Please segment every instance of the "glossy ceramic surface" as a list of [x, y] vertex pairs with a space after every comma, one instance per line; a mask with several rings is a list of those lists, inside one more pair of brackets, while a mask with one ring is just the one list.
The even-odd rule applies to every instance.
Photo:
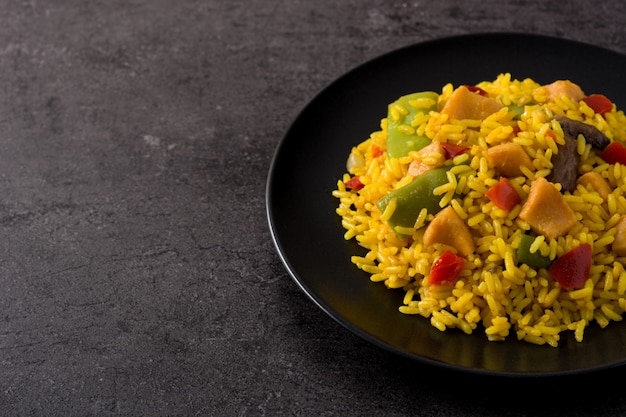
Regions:
[[577, 343], [570, 334], [564, 336], [559, 347], [536, 346], [511, 339], [502, 343], [488, 342], [481, 331], [469, 336], [459, 331], [441, 332], [431, 327], [428, 320], [421, 317], [401, 315], [398, 311], [404, 293], [385, 289], [383, 285], [370, 282], [367, 275], [351, 264], [350, 256], [364, 252], [354, 241], [344, 241], [339, 217], [334, 213], [338, 201], [330, 195], [345, 170], [345, 162], [351, 148], [379, 128], [380, 119], [386, 115], [387, 104], [403, 94], [425, 90], [440, 90], [445, 83], [474, 84], [483, 80], [494, 80], [499, 73], [509, 72], [516, 79], [531, 78], [543, 84], [559, 79], [569, 79], [579, 84], [587, 94], [600, 93], [607, 95], [622, 109], [626, 106], [625, 56], [605, 49], [562, 39], [516, 34], [484, 34], [449, 38], [418, 44], [394, 51], [357, 67], [325, 88], [301, 112], [276, 150], [267, 185], [267, 211], [271, 232], [278, 251], [288, 271], [306, 294], [330, 316], [351, 331], [380, 347], [415, 360], [471, 372], [523, 376], [538, 376], [585, 372], [620, 365], [626, 363], [626, 323], [614, 323], [603, 331], [592, 325], [586, 332], [584, 343]]

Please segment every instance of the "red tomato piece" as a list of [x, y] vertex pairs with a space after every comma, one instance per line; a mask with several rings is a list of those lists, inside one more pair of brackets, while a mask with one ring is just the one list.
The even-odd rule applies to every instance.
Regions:
[[615, 141], [607, 146], [602, 152], [600, 156], [603, 160], [611, 164], [619, 163], [626, 166], [626, 148], [621, 142]]
[[446, 143], [440, 143], [440, 145], [444, 152], [445, 159], [451, 159], [458, 155], [463, 153], [469, 149], [469, 147], [462, 146]]
[[552, 263], [548, 270], [551, 276], [563, 287], [569, 289], [578, 289], [583, 287], [585, 282], [589, 277], [592, 260], [592, 250], [590, 245], [585, 243], [580, 245], [559, 257]]
[[346, 188], [354, 190], [359, 190], [363, 188], [364, 184], [361, 183], [359, 176], [355, 176], [348, 181], [344, 183], [346, 187]]
[[432, 265], [428, 279], [428, 283], [436, 285], [449, 283], [448, 284], [454, 283], [458, 279], [459, 275], [463, 268], [466, 261], [465, 258], [457, 256], [450, 250], [446, 250]]
[[483, 89], [477, 86], [465, 85], [466, 88], [471, 92], [479, 94], [479, 95], [487, 97], [488, 95], [488, 93]]
[[504, 176], [498, 183], [489, 189], [485, 195], [498, 207], [504, 210], [509, 211], [521, 202], [521, 198], [514, 187]]
[[611, 101], [605, 96], [601, 94], [592, 94], [592, 95], [585, 97], [582, 99], [590, 108], [594, 110], [595, 113], [603, 115], [605, 113], [613, 109], [613, 105]]

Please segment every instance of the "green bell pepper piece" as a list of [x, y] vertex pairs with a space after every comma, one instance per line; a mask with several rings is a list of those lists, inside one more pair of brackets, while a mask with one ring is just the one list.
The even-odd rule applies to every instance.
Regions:
[[423, 208], [426, 208], [429, 214], [436, 214], [443, 208], [439, 206], [441, 196], [433, 195], [433, 190], [437, 187], [446, 184], [448, 180], [446, 173], [451, 167], [440, 167], [428, 171], [415, 178], [412, 182], [383, 196], [377, 203], [377, 206], [383, 213], [391, 200], [396, 199], [396, 208], [387, 223], [393, 228], [397, 226], [412, 228], [414, 226], [418, 216]]
[[[392, 158], [396, 158], [408, 155], [409, 151], [416, 151], [421, 149], [430, 144], [431, 140], [428, 137], [409, 132], [415, 128], [410, 124], [418, 114], [425, 113], [436, 109], [436, 105], [438, 97], [437, 93], [428, 91], [426, 92], [420, 92], [402, 96], [388, 106], [387, 129], [387, 149], [388, 157]], [[411, 104], [416, 99], [428, 99], [433, 100], [434, 104], [427, 108], [418, 108]], [[403, 109], [399, 113], [398, 109]]]
[[509, 111], [513, 111], [515, 114], [514, 119], [519, 120], [524, 112], [525, 111], [525, 107], [524, 106], [510, 105], [508, 107]]
[[530, 247], [536, 238], [530, 235], [522, 234], [520, 237], [520, 241], [519, 246], [517, 252], [517, 257], [518, 263], [524, 263], [532, 267], [537, 268], [546, 268], [550, 266], [552, 262], [549, 258], [542, 255], [538, 251], [534, 253], [530, 253]]

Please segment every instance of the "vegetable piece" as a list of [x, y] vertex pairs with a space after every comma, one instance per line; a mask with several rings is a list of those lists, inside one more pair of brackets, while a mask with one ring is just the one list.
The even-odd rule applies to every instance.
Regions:
[[454, 157], [463, 153], [470, 149], [469, 147], [451, 144], [449, 143], [441, 142], [440, 145], [444, 153], [445, 157], [446, 160], [454, 158]]
[[592, 94], [582, 99], [595, 113], [602, 115], [607, 112], [611, 111], [613, 108], [613, 103], [605, 96], [601, 94]]
[[416, 151], [428, 145], [431, 141], [428, 137], [415, 134], [415, 128], [412, 124], [413, 120], [418, 114], [427, 113], [432, 110], [435, 110], [438, 98], [438, 94], [433, 92], [420, 92], [402, 96], [388, 106], [387, 129], [387, 153], [390, 158], [396, 158], [408, 155], [409, 151]]
[[457, 256], [450, 250], [446, 250], [432, 265], [428, 278], [428, 282], [433, 285], [446, 284], [452, 284], [457, 280], [466, 262], [465, 258]]
[[362, 154], [355, 148], [353, 148], [346, 162], [346, 168], [348, 172], [353, 172], [353, 170], [357, 169], [365, 165], [365, 160]]
[[552, 162], [553, 166], [550, 174], [546, 177], [550, 182], [557, 183], [561, 183], [563, 191], [573, 192], [576, 187], [577, 180], [579, 175], [580, 156], [577, 150], [577, 139], [579, 135], [583, 135], [586, 143], [599, 150], [604, 149], [610, 142], [606, 135], [594, 126], [562, 116], [556, 116], [555, 120], [559, 122], [563, 131], [564, 137], [564, 144], [558, 145], [558, 152], [552, 156]]
[[487, 151], [487, 159], [494, 168], [502, 175], [508, 177], [522, 176], [523, 172], [519, 167], [524, 166], [531, 170], [534, 169], [531, 159], [521, 145], [513, 142], [509, 142], [491, 147]]
[[423, 239], [424, 245], [431, 245], [435, 243], [440, 243], [455, 248], [460, 255], [466, 256], [474, 252], [475, 246], [471, 232], [469, 228], [463, 220], [458, 216], [456, 212], [451, 206], [448, 206], [438, 213], [427, 227], [424, 233]]
[[553, 101], [557, 98], [561, 98], [565, 96], [571, 99], [572, 101], [577, 102], [586, 96], [585, 95], [581, 88], [577, 85], [568, 80], [558, 80], [550, 84], [543, 86], [545, 87], [546, 97], [549, 101]]
[[601, 150], [610, 144], [610, 139], [596, 127], [592, 125], [576, 120], [571, 119], [563, 116], [556, 116], [555, 119], [561, 126], [564, 133], [569, 134], [575, 141], [580, 133], [585, 137], [585, 142], [591, 145], [596, 149]]
[[616, 225], [616, 234], [613, 241], [612, 245], [612, 249], [615, 254], [619, 256], [626, 256], [626, 215], [621, 217]]
[[466, 86], [460, 86], [453, 92], [444, 106], [441, 111], [442, 114], [446, 114], [451, 118], [461, 120], [465, 119], [482, 120], [504, 107], [497, 101], [489, 97], [483, 96], [477, 93], [473, 93]]
[[525, 106], [521, 106], [515, 105], [512, 104], [507, 106], [510, 112], [512, 112], [511, 111], [515, 113], [514, 119], [519, 120], [525, 111]]
[[348, 181], [343, 184], [347, 187], [346, 188], [354, 190], [359, 190], [363, 188], [364, 184], [361, 183], [360, 178], [359, 176], [354, 176]]
[[612, 191], [610, 186], [606, 180], [598, 173], [594, 171], [591, 171], [584, 174], [578, 178], [577, 183], [584, 186], [584, 187], [595, 191], [606, 201], [609, 195]]
[[602, 159], [610, 164], [614, 164], [619, 163], [626, 166], [626, 148], [621, 142], [615, 141], [608, 145], [600, 155]]
[[561, 183], [563, 191], [573, 192], [576, 187], [576, 183], [579, 173], [578, 171], [581, 158], [577, 151], [577, 141], [576, 136], [572, 136], [566, 131], [564, 131], [564, 144], [557, 145], [558, 149], [558, 153], [554, 154], [551, 161], [553, 165], [551, 171], [546, 179], [553, 183]]
[[511, 210], [521, 202], [521, 198], [514, 187], [512, 185], [504, 176], [497, 184], [489, 189], [485, 195], [498, 207], [509, 212]]
[[477, 86], [468, 85], [464, 85], [464, 87], [468, 89], [471, 92], [479, 94], [479, 95], [487, 97], [488, 95], [488, 93], [483, 89]]
[[543, 177], [539, 177], [531, 183], [529, 195], [519, 214], [519, 218], [529, 224], [535, 233], [544, 235], [549, 239], [555, 239], [565, 234], [578, 222], [574, 212], [567, 203], [562, 195], [554, 186]]
[[371, 152], [372, 158], [376, 158], [384, 153], [384, 150], [380, 148], [380, 147], [376, 145], [372, 145], [371, 148]]
[[518, 263], [523, 263], [535, 268], [547, 268], [552, 262], [549, 257], [544, 256], [538, 251], [531, 253], [530, 248], [536, 238], [530, 235], [523, 234], [520, 235], [519, 246], [517, 250], [517, 259]]
[[548, 269], [549, 274], [564, 288], [571, 289], [578, 289], [583, 287], [586, 280], [589, 278], [592, 261], [592, 250], [589, 244], [585, 243], [578, 246], [556, 259]]
[[428, 171], [417, 177], [413, 181], [406, 185], [390, 192], [384, 196], [377, 202], [377, 206], [381, 212], [384, 212], [390, 202], [395, 199], [396, 201], [396, 207], [391, 216], [387, 221], [389, 225], [393, 228], [397, 226], [406, 227], [413, 227], [422, 209], [425, 208], [429, 214], [437, 214], [441, 209], [439, 202], [441, 197], [433, 194], [433, 190], [437, 187], [447, 183], [448, 179], [446, 173], [449, 168], [445, 167], [440, 167]]

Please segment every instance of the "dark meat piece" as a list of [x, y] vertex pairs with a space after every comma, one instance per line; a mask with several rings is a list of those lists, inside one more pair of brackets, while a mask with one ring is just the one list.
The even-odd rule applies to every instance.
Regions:
[[555, 118], [560, 124], [564, 133], [565, 144], [558, 146], [559, 152], [552, 157], [553, 168], [552, 171], [546, 178], [553, 183], [561, 183], [562, 187], [562, 191], [568, 191], [573, 192], [576, 187], [576, 183], [578, 176], [578, 170], [580, 162], [580, 157], [577, 152], [577, 138], [579, 134], [583, 135], [587, 143], [598, 150], [602, 150], [611, 142], [606, 136], [594, 126], [562, 116], [556, 116]]
[[599, 130], [594, 126], [562, 116], [556, 116], [555, 118], [560, 124], [564, 132], [576, 139], [580, 133], [585, 137], [585, 141], [590, 144], [595, 148], [602, 151], [611, 141]]
[[577, 151], [577, 142], [576, 137], [571, 135], [564, 129], [565, 145], [558, 145], [558, 153], [552, 156], [551, 161], [553, 165], [552, 172], [545, 178], [552, 183], [561, 183], [562, 187], [562, 191], [568, 191], [572, 192], [576, 187], [576, 183], [578, 176], [578, 169], [580, 162], [580, 157]]

